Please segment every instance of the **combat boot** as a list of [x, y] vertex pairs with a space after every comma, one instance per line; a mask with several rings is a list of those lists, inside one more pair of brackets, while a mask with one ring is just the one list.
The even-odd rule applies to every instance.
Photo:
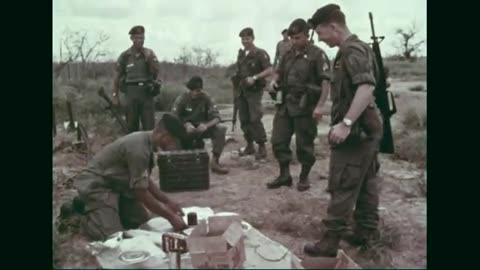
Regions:
[[265, 143], [260, 143], [259, 146], [258, 151], [255, 156], [256, 160], [266, 159], [267, 157], [267, 151], [265, 145]]
[[80, 214], [84, 214], [85, 210], [85, 204], [83, 200], [78, 196], [75, 196], [73, 199], [73, 208], [75, 212], [76, 213]]
[[253, 142], [248, 142], [248, 143], [244, 150], [242, 151], [240, 151], [239, 156], [242, 156], [251, 155], [255, 153], [255, 148]]
[[317, 242], [309, 243], [304, 246], [304, 254], [314, 257], [336, 257], [339, 246], [340, 238], [340, 234], [336, 232], [330, 231], [326, 231], [328, 232], [323, 233], [320, 240]]
[[267, 184], [267, 188], [271, 189], [275, 189], [280, 187], [283, 186], [291, 186], [292, 184], [292, 178], [290, 174], [289, 167], [289, 163], [281, 163], [280, 166], [280, 175], [275, 179]]
[[214, 155], [211, 162], [211, 168], [212, 172], [219, 174], [227, 174], [229, 172], [228, 168], [226, 168], [219, 164], [219, 157]]
[[310, 183], [308, 177], [309, 173], [311, 169], [311, 166], [302, 165], [301, 173], [300, 174], [299, 178], [299, 182], [297, 185], [297, 190], [301, 192], [304, 191], [308, 190], [310, 187]]
[[75, 196], [72, 201], [68, 201], [63, 204], [62, 205], [60, 209], [60, 218], [65, 219], [78, 214], [83, 214], [84, 212], [84, 203], [80, 198], [79, 196]]

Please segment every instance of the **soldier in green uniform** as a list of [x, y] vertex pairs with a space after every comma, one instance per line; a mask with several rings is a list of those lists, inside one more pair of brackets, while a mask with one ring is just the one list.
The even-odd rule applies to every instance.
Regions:
[[112, 101], [117, 105], [119, 102], [119, 91], [124, 92], [126, 100], [126, 111], [128, 130], [132, 132], [140, 130], [140, 121], [142, 126], [142, 130], [153, 130], [155, 121], [154, 114], [154, 96], [159, 93], [158, 84], [157, 86], [153, 83], [157, 78], [159, 70], [159, 63], [155, 54], [151, 49], [144, 47], [145, 31], [144, 26], [134, 26], [129, 32], [133, 45], [121, 54], [117, 61], [113, 86], [113, 97]]
[[203, 81], [201, 77], [197, 76], [193, 76], [186, 85], [190, 91], [179, 96], [174, 103], [172, 110], [184, 124], [187, 132], [187, 138], [182, 141], [183, 147], [185, 149], [203, 148], [203, 138], [210, 138], [212, 141], [213, 150], [212, 148], [213, 158], [211, 164], [211, 170], [216, 173], [223, 174], [227, 174], [229, 170], [219, 164], [219, 159], [222, 153], [225, 143], [226, 127], [219, 124], [221, 120], [219, 112], [216, 105], [213, 100], [206, 92], [202, 91], [203, 87]]
[[152, 131], [140, 131], [132, 133], [118, 139], [105, 147], [95, 155], [88, 165], [74, 180], [74, 186], [79, 194], [74, 202], [83, 204], [81, 208], [81, 229], [94, 240], [104, 240], [114, 233], [126, 229], [133, 229], [151, 219], [145, 208], [155, 214], [166, 218], [171, 224], [175, 230], [183, 230], [186, 226], [182, 217], [183, 213], [180, 207], [163, 193], [159, 189], [150, 179], [150, 174], [154, 164], [154, 152], [158, 149], [169, 150], [176, 149], [177, 139], [185, 136], [185, 130], [178, 118], [170, 114], [165, 114]]
[[285, 29], [281, 32], [283, 39], [277, 43], [275, 56], [273, 66], [275, 68], [277, 68], [280, 58], [289, 50], [290, 50], [292, 46], [288, 35], [288, 29]]
[[254, 45], [254, 33], [253, 29], [248, 27], [244, 29], [238, 34], [245, 49], [239, 49], [236, 65], [237, 65], [237, 72], [234, 77], [235, 93], [234, 93], [238, 109], [241, 126], [247, 145], [240, 155], [251, 155], [255, 153], [254, 141], [258, 144], [258, 151], [256, 154], [256, 159], [261, 159], [266, 158], [267, 154], [265, 143], [267, 138], [264, 126], [261, 120], [263, 116], [263, 110], [261, 101], [263, 96], [263, 90], [266, 86], [266, 82], [265, 78], [270, 75], [273, 69], [271, 65], [269, 56], [266, 51]]
[[293, 47], [281, 59], [279, 65], [274, 74], [271, 84], [271, 91], [279, 90], [284, 98], [282, 103], [278, 107], [273, 122], [273, 128], [271, 140], [273, 150], [275, 157], [279, 163], [280, 175], [271, 182], [267, 183], [267, 188], [278, 188], [284, 185], [289, 186], [293, 183], [289, 169], [289, 165], [292, 159], [292, 153], [290, 149], [290, 143], [293, 133], [296, 137], [296, 150], [298, 159], [302, 166], [297, 189], [303, 192], [310, 187], [308, 176], [315, 161], [314, 150], [314, 140], [317, 134], [317, 122], [321, 117], [321, 110], [327, 99], [329, 90], [329, 71], [328, 60], [324, 52], [318, 47], [309, 43], [308, 36], [309, 27], [306, 21], [302, 19], [296, 19], [291, 24], [288, 31]]
[[373, 52], [369, 45], [350, 32], [346, 24], [345, 16], [338, 5], [330, 4], [317, 10], [309, 21], [318, 35], [319, 41], [323, 41], [330, 47], [339, 47], [333, 66], [331, 92], [332, 103], [331, 114], [331, 123], [332, 127], [329, 133], [329, 140], [331, 147], [329, 177], [327, 191], [332, 195], [327, 211], [327, 216], [322, 220], [325, 227], [319, 242], [307, 244], [304, 248], [305, 253], [312, 256], [325, 256], [332, 257], [336, 256], [340, 239], [349, 234], [343, 234], [348, 231], [347, 221], [353, 213], [355, 224], [353, 232], [346, 240], [357, 245], [368, 245], [378, 239], [378, 221], [379, 187], [376, 175], [379, 168], [377, 160], [377, 155], [382, 134], [382, 125], [381, 116], [374, 102], [374, 91], [378, 76], [378, 69]]

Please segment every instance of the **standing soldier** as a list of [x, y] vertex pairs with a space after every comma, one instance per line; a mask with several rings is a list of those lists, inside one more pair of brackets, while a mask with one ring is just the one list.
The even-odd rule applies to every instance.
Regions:
[[291, 49], [291, 43], [288, 36], [288, 30], [286, 29], [284, 29], [281, 33], [283, 37], [283, 39], [277, 43], [275, 56], [273, 66], [275, 68], [277, 68], [277, 65], [280, 59], [287, 51]]
[[219, 124], [221, 120], [219, 112], [216, 105], [213, 100], [206, 92], [202, 91], [203, 87], [203, 81], [201, 77], [197, 76], [193, 76], [186, 85], [190, 91], [179, 96], [176, 100], [172, 108], [173, 113], [175, 113], [186, 128], [187, 134], [186, 138], [183, 142], [183, 148], [188, 149], [192, 149], [204, 146], [203, 141], [204, 138], [211, 138], [213, 147], [212, 152], [213, 156], [211, 166], [212, 171], [219, 174], [227, 174], [229, 170], [219, 164], [219, 159], [225, 145], [226, 127]]
[[140, 130], [139, 123], [141, 122], [143, 130], [149, 130], [153, 129], [155, 121], [154, 112], [154, 96], [158, 95], [159, 91], [159, 85], [156, 81], [159, 70], [159, 63], [154, 51], [143, 46], [145, 38], [145, 30], [143, 26], [134, 26], [129, 32], [133, 45], [121, 54], [117, 61], [116, 67], [116, 71], [113, 84], [113, 102], [119, 105], [119, 90], [125, 93], [126, 101], [126, 112], [128, 129], [129, 133]]
[[376, 159], [382, 134], [382, 123], [380, 114], [374, 102], [374, 92], [376, 83], [378, 79], [378, 70], [374, 54], [369, 45], [350, 32], [346, 24], [345, 16], [338, 5], [330, 4], [317, 10], [309, 21], [316, 31], [319, 41], [323, 41], [330, 47], [339, 47], [333, 66], [331, 123], [332, 127], [329, 133], [329, 141], [331, 145], [329, 179], [327, 191], [332, 195], [327, 211], [327, 217], [322, 220], [325, 227], [319, 242], [307, 244], [304, 248], [305, 253], [312, 256], [320, 256], [335, 257], [338, 249], [340, 240], [347, 228], [347, 221], [353, 212], [355, 227], [353, 235], [345, 240], [358, 245], [370, 244], [378, 238], [378, 225], [379, 217], [378, 213], [379, 195], [377, 172], [379, 167]]
[[263, 112], [261, 101], [263, 96], [263, 90], [266, 85], [266, 77], [272, 73], [272, 68], [269, 56], [266, 51], [254, 45], [254, 34], [253, 29], [248, 27], [242, 30], [239, 34], [244, 49], [239, 49], [237, 60], [237, 73], [233, 79], [236, 91], [236, 102], [239, 109], [239, 116], [242, 128], [247, 145], [240, 155], [251, 155], [255, 153], [254, 141], [258, 144], [259, 148], [256, 154], [256, 159], [261, 159], [266, 158], [267, 154], [265, 143], [267, 139], [265, 130], [262, 122]]
[[293, 47], [281, 59], [270, 86], [270, 91], [280, 91], [283, 97], [282, 102], [278, 107], [273, 122], [273, 128], [271, 140], [273, 151], [280, 167], [280, 176], [267, 184], [268, 188], [278, 188], [284, 185], [291, 186], [292, 180], [289, 169], [289, 164], [292, 159], [292, 153], [290, 149], [291, 136], [295, 133], [296, 137], [296, 150], [298, 159], [302, 166], [297, 188], [300, 192], [309, 189], [308, 175], [315, 161], [314, 150], [314, 140], [317, 134], [317, 122], [321, 117], [321, 110], [327, 99], [329, 90], [328, 61], [324, 52], [319, 48], [309, 43], [309, 27], [306, 21], [302, 19], [296, 19], [291, 24], [288, 31]]

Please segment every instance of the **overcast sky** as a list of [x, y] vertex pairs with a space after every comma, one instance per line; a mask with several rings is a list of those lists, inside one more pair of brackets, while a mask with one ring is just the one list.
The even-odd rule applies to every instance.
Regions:
[[[258, 47], [265, 48], [273, 59], [276, 44], [281, 38], [281, 30], [289, 25], [296, 18], [308, 19], [320, 7], [329, 3], [338, 3], [346, 15], [348, 27], [364, 41], [370, 41], [370, 26], [367, 12], [373, 12], [376, 31], [377, 35], [385, 35], [387, 39], [381, 44], [382, 52], [385, 56], [396, 52], [393, 44], [396, 37], [394, 33], [397, 27], [406, 27], [414, 21], [420, 30], [419, 38], [426, 39], [426, 0], [334, 0], [324, 1], [302, 0], [133, 0], [53, 0], [53, 49], [54, 59], [58, 58], [60, 38], [65, 30], [87, 30], [92, 34], [103, 31], [111, 37], [105, 45], [109, 51], [109, 59], [116, 59], [120, 53], [131, 45], [128, 34], [129, 29], [134, 25], [140, 24], [145, 26], [146, 30], [145, 46], [154, 50], [160, 60], [171, 60], [179, 54], [182, 47], [202, 46], [210, 48], [220, 54], [218, 61], [221, 65], [234, 63], [238, 50], [241, 46], [238, 34], [241, 29], [248, 26], [254, 29], [256, 38], [255, 43]], [[330, 57], [337, 51], [319, 42], [315, 39], [315, 44], [326, 50]], [[421, 54], [426, 55], [426, 48], [423, 48]]]

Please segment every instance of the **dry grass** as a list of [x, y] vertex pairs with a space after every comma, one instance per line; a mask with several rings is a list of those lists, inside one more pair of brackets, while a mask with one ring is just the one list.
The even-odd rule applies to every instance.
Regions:
[[407, 81], [410, 80], [425, 80], [427, 71], [426, 64], [426, 58], [420, 58], [413, 62], [407, 61], [395, 60], [387, 58], [384, 61], [384, 65], [389, 67], [390, 71], [390, 77], [393, 78]]
[[394, 157], [400, 159], [415, 163], [421, 168], [426, 167], [426, 135], [427, 119], [425, 102], [417, 99], [410, 99], [408, 104], [405, 105], [405, 110], [401, 116], [400, 123], [401, 121], [401, 127], [395, 131], [395, 145], [396, 149]]

